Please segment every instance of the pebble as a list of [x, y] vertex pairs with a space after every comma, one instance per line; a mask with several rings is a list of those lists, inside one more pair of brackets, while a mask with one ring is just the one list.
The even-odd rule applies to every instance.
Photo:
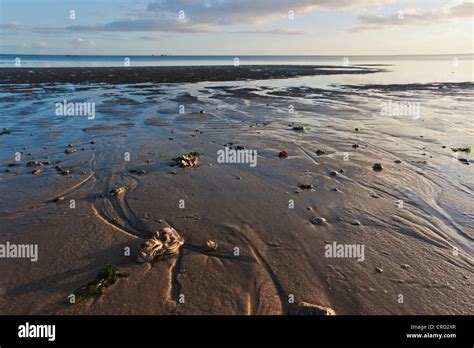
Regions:
[[63, 200], [66, 198], [63, 196], [57, 196], [59, 197], [55, 197], [53, 200], [54, 202], [58, 202]]
[[377, 267], [376, 270], [378, 273], [382, 273], [383, 271], [384, 270], [380, 267]]
[[395, 160], [394, 163], [399, 164], [403, 162], [400, 160]]
[[380, 163], [375, 163], [372, 168], [373, 168], [374, 171], [380, 171], [384, 168], [383, 167]]
[[35, 175], [39, 175], [43, 173], [44, 171], [40, 169], [36, 169], [35, 171], [34, 169], [32, 173]]
[[359, 148], [359, 145], [357, 144], [353, 144], [352, 147], [355, 148]]
[[66, 155], [67, 154], [71, 154], [75, 152], [76, 152], [76, 150], [72, 148], [69, 148], [65, 150]]
[[311, 184], [303, 184], [299, 186], [301, 189], [312, 189], [315, 187]]
[[339, 173], [336, 171], [330, 171], [329, 174], [331, 176], [337, 176]]
[[287, 158], [289, 155], [287, 151], [280, 151], [278, 155], [279, 158]]
[[350, 223], [350, 224], [356, 226], [360, 226], [361, 225], [360, 221], [356, 220], [351, 222]]
[[318, 218], [314, 218], [309, 221], [314, 225], [321, 225], [326, 223], [326, 219], [322, 217], [316, 217]]
[[304, 129], [304, 127], [302, 126], [293, 126], [292, 129], [296, 131], [303, 131]]
[[218, 246], [217, 242], [210, 240], [209, 239], [206, 243], [206, 246], [208, 250], [212, 251], [216, 250]]
[[320, 156], [321, 155], [325, 154], [327, 153], [323, 150], [318, 149], [316, 152], [316, 155]]
[[410, 266], [407, 264], [403, 264], [400, 266], [404, 269], [408, 269]]

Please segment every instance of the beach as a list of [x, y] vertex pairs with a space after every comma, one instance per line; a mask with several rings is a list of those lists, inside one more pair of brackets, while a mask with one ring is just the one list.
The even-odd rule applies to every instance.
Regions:
[[[0, 244], [37, 245], [37, 260], [11, 257], [0, 259], [0, 314], [229, 314], [246, 315], [317, 314], [473, 314], [474, 228], [472, 154], [450, 149], [472, 144], [474, 127], [472, 123], [473, 82], [469, 80], [421, 83], [353, 83], [351, 78], [374, 78], [388, 74], [389, 65], [347, 67], [320, 65], [92, 68], [0, 68], [0, 95], [4, 133], [0, 135]], [[176, 229], [185, 242], [178, 253], [152, 263], [136, 263], [137, 247], [166, 225]], [[100, 295], [71, 306], [63, 302], [75, 289], [89, 282], [110, 263], [129, 274]], [[174, 166], [173, 158], [193, 151], [199, 152], [200, 166], [189, 168]], [[253, 161], [228, 159], [236, 151], [250, 151]], [[82, 108], [67, 114], [68, 103], [90, 105], [93, 114]], [[205, 247], [208, 240], [218, 243], [215, 251]]]

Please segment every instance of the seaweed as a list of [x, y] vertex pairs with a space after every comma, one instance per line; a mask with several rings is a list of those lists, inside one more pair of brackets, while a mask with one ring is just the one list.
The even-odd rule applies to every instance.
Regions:
[[468, 145], [464, 147], [453, 147], [450, 149], [454, 152], [465, 152], [469, 154], [472, 150], [472, 146], [470, 145]]
[[173, 160], [175, 163], [175, 165], [177, 165], [181, 167], [195, 167], [199, 165], [199, 159], [198, 159], [200, 155], [197, 151], [192, 151], [185, 154], [183, 154], [177, 157], [173, 158]]
[[75, 304], [79, 303], [96, 295], [102, 296], [105, 295], [105, 289], [116, 283], [120, 278], [129, 276], [128, 274], [119, 270], [116, 266], [112, 265], [108, 265], [104, 270], [97, 275], [96, 279], [81, 287], [75, 290], [72, 294], [74, 297], [74, 301], [70, 300], [71, 295], [70, 294], [64, 302], [71, 304]]

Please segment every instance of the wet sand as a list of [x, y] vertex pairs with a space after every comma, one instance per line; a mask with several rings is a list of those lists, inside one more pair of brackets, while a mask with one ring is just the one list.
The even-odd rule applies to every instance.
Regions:
[[[10, 133], [0, 136], [0, 242], [39, 244], [38, 262], [21, 259], [0, 259], [0, 314], [300, 314], [300, 301], [331, 308], [338, 314], [473, 314], [473, 200], [474, 181], [472, 166], [453, 159], [450, 147], [472, 143], [472, 84], [438, 84], [406, 87], [384, 86], [344, 86], [335, 90], [302, 86], [283, 88], [237, 84], [202, 83], [175, 85], [148, 83], [137, 85], [132, 75], [104, 84], [58, 84], [54, 82], [98, 82], [106, 72], [96, 79], [70, 80], [70, 72], [46, 76], [35, 69], [34, 78], [10, 77], [10, 84], [0, 85], [3, 111]], [[186, 241], [179, 254], [151, 264], [136, 264], [136, 248], [155, 231], [167, 225], [174, 227]], [[108, 264], [114, 264], [130, 274], [106, 291], [106, 295], [72, 306], [61, 303], [71, 291], [93, 279]], [[400, 98], [415, 94], [425, 108], [421, 119], [379, 116], [380, 100]], [[97, 116], [93, 121], [83, 117], [55, 117], [54, 102], [65, 99], [95, 102]], [[258, 165], [217, 163], [218, 150], [239, 145], [258, 152]], [[332, 243], [365, 245], [365, 260], [325, 257], [325, 245]], [[191, 150], [203, 154], [198, 168], [170, 167], [173, 157]], [[212, 73], [197, 80], [188, 73], [163, 82], [242, 80], [248, 75], [214, 77]], [[41, 175], [33, 175], [27, 161], [52, 160]], [[219, 243], [215, 252], [202, 248], [208, 239]], [[63, 176], [54, 168], [57, 160], [71, 173]], [[117, 187], [127, 188], [124, 196], [110, 194]], [[320, 216], [327, 222], [317, 226], [309, 221]], [[70, 143], [78, 151], [69, 155], [63, 153]], [[274, 78], [300, 76], [297, 70]], [[16, 164], [13, 159], [16, 152], [22, 152], [22, 160]], [[382, 163], [383, 171], [372, 170], [373, 163]], [[288, 158], [277, 157], [282, 149], [288, 152]], [[429, 103], [443, 99], [443, 108]], [[314, 189], [300, 189], [301, 184], [312, 184]], [[43, 84], [18, 85], [23, 80]], [[293, 131], [294, 125], [303, 125], [304, 131]], [[183, 115], [178, 112], [180, 104], [186, 106]], [[0, 68], [0, 77], [10, 72]], [[145, 170], [147, 175], [138, 175], [136, 170]], [[148, 77], [154, 82], [159, 74]], [[288, 113], [290, 104], [296, 113]]]

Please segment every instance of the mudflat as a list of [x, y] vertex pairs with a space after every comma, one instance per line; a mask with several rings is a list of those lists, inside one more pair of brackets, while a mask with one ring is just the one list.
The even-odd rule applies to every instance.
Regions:
[[[38, 259], [4, 257], [0, 262], [0, 314], [314, 314], [325, 311], [339, 314], [469, 314], [473, 312], [473, 264], [474, 214], [472, 208], [474, 184], [470, 154], [462, 152], [456, 158], [450, 148], [472, 143], [472, 83], [438, 83], [418, 85], [348, 85], [335, 88], [314, 88], [294, 79], [285, 86], [270, 85], [267, 80], [325, 74], [378, 73], [376, 68], [329, 69], [325, 67], [255, 66], [245, 67], [88, 68], [0, 69], [0, 97], [5, 131], [0, 137], [0, 243], [38, 245]], [[174, 228], [185, 241], [178, 253], [151, 263], [136, 263], [137, 247], [166, 225]], [[69, 294], [92, 279], [110, 263], [129, 274], [100, 295], [71, 306], [63, 303]], [[393, 102], [414, 93], [423, 104], [423, 113], [381, 115], [381, 100], [394, 113]], [[64, 101], [95, 104], [95, 117], [55, 114], [56, 104]], [[199, 166], [187, 168], [172, 166], [174, 157], [193, 151], [199, 152]], [[256, 151], [253, 161], [231, 159], [234, 151]], [[206, 247], [208, 241], [216, 242], [217, 249]]]

